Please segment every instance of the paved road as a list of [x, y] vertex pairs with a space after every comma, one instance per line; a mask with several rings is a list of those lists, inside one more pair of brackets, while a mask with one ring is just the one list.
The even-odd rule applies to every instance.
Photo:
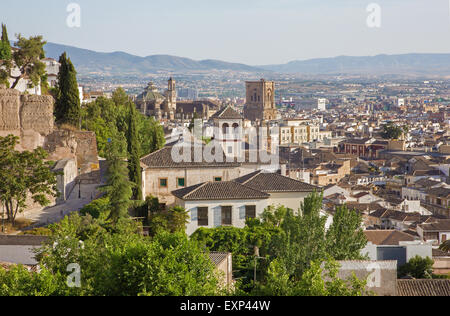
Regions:
[[33, 227], [39, 227], [60, 221], [62, 219], [67, 215], [73, 212], [77, 212], [94, 199], [98, 198], [100, 193], [99, 188], [105, 181], [106, 168], [105, 163], [102, 159], [100, 162], [101, 170], [101, 184], [81, 184], [81, 198], [79, 198], [79, 188], [78, 183], [73, 189], [68, 199], [64, 203], [49, 207], [44, 208], [40, 207], [28, 210], [23, 213], [18, 215], [18, 218], [23, 218], [31, 220], [34, 222]]

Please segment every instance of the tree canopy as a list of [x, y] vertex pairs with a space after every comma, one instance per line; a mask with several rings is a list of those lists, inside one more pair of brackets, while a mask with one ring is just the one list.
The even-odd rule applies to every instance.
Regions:
[[75, 127], [78, 127], [80, 122], [81, 106], [75, 68], [65, 52], [60, 56], [59, 63], [61, 64], [58, 76], [58, 83], [56, 89], [55, 116], [57, 124], [68, 124]]
[[106, 194], [109, 199], [110, 213], [109, 218], [113, 223], [117, 223], [122, 218], [128, 217], [128, 212], [132, 195], [132, 190], [133, 184], [129, 181], [127, 164], [124, 157], [120, 154], [122, 144], [117, 140], [112, 140], [108, 145], [106, 154], [107, 164], [107, 184], [102, 189]]
[[[12, 53], [12, 59], [13, 63], [7, 64], [7, 71], [9, 76], [13, 81], [11, 88], [13, 89], [17, 86], [21, 79], [29, 78], [31, 86], [36, 86], [41, 83], [42, 78], [45, 74], [45, 64], [40, 61], [45, 57], [44, 45], [46, 44], [42, 36], [33, 36], [27, 39], [19, 34], [17, 36], [17, 41], [15, 45], [18, 49]], [[13, 75], [12, 71], [13, 67], [17, 67], [19, 71], [19, 75]]]
[[383, 124], [383, 130], [381, 134], [384, 139], [400, 139], [403, 135], [408, 133], [409, 129], [408, 126], [400, 126], [396, 125], [393, 123]]
[[18, 138], [12, 135], [5, 137], [0, 137], [0, 201], [5, 207], [8, 220], [14, 223], [17, 214], [23, 211], [27, 206], [27, 197], [31, 197], [34, 202], [44, 206], [50, 203], [49, 196], [57, 197], [57, 193], [56, 182], [57, 184], [56, 175], [51, 170], [53, 162], [46, 162], [47, 153], [42, 148], [38, 148], [32, 152], [28, 151], [18, 152], [15, 148], [18, 142]]
[[[100, 97], [95, 101], [84, 106], [82, 116], [82, 128], [95, 132], [97, 137], [97, 143], [100, 156], [105, 157], [105, 149], [109, 139], [114, 139], [121, 138], [126, 140], [129, 132], [130, 116], [130, 106], [134, 104], [130, 100], [122, 88], [118, 88], [113, 94], [111, 99]], [[164, 129], [154, 117], [147, 117], [135, 110], [134, 117], [137, 135], [136, 137], [138, 144], [140, 158], [157, 150], [162, 148], [165, 143]]]

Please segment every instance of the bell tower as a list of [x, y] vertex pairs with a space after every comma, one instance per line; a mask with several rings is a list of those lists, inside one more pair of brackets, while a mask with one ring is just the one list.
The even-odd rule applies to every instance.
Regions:
[[176, 90], [176, 82], [174, 79], [170, 78], [168, 82], [168, 89], [166, 95], [166, 106], [165, 110], [167, 113], [167, 117], [173, 120], [175, 116], [176, 108], [177, 93]]
[[259, 81], [253, 81], [246, 82], [246, 102], [244, 110], [244, 118], [253, 121], [257, 120], [262, 121], [266, 121], [275, 120], [277, 117], [277, 110], [275, 104], [275, 83], [271, 81], [265, 81], [263, 78]]

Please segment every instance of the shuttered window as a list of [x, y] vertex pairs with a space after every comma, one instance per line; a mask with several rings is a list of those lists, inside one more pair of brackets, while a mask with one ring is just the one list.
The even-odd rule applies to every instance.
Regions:
[[222, 206], [222, 225], [232, 225], [232, 207], [230, 206]]
[[206, 207], [199, 207], [198, 210], [198, 226], [208, 226], [209, 223], [208, 218], [208, 208]]
[[245, 215], [246, 219], [249, 218], [256, 218], [256, 206], [254, 205], [247, 205], [245, 208]]

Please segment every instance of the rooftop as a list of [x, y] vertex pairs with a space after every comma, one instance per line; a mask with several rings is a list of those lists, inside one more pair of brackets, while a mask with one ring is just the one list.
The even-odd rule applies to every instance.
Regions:
[[397, 280], [398, 292], [398, 296], [450, 296], [450, 280], [425, 280]]
[[257, 200], [270, 198], [269, 194], [256, 190], [249, 187], [233, 181], [228, 181], [224, 182], [208, 182], [173, 191], [172, 194], [178, 198], [186, 201], [223, 200], [253, 199]]
[[263, 192], [312, 192], [321, 190], [318, 187], [299, 181], [281, 175], [276, 173], [268, 173], [260, 170], [234, 180], [233, 181], [243, 184], [254, 189], [259, 190]]

